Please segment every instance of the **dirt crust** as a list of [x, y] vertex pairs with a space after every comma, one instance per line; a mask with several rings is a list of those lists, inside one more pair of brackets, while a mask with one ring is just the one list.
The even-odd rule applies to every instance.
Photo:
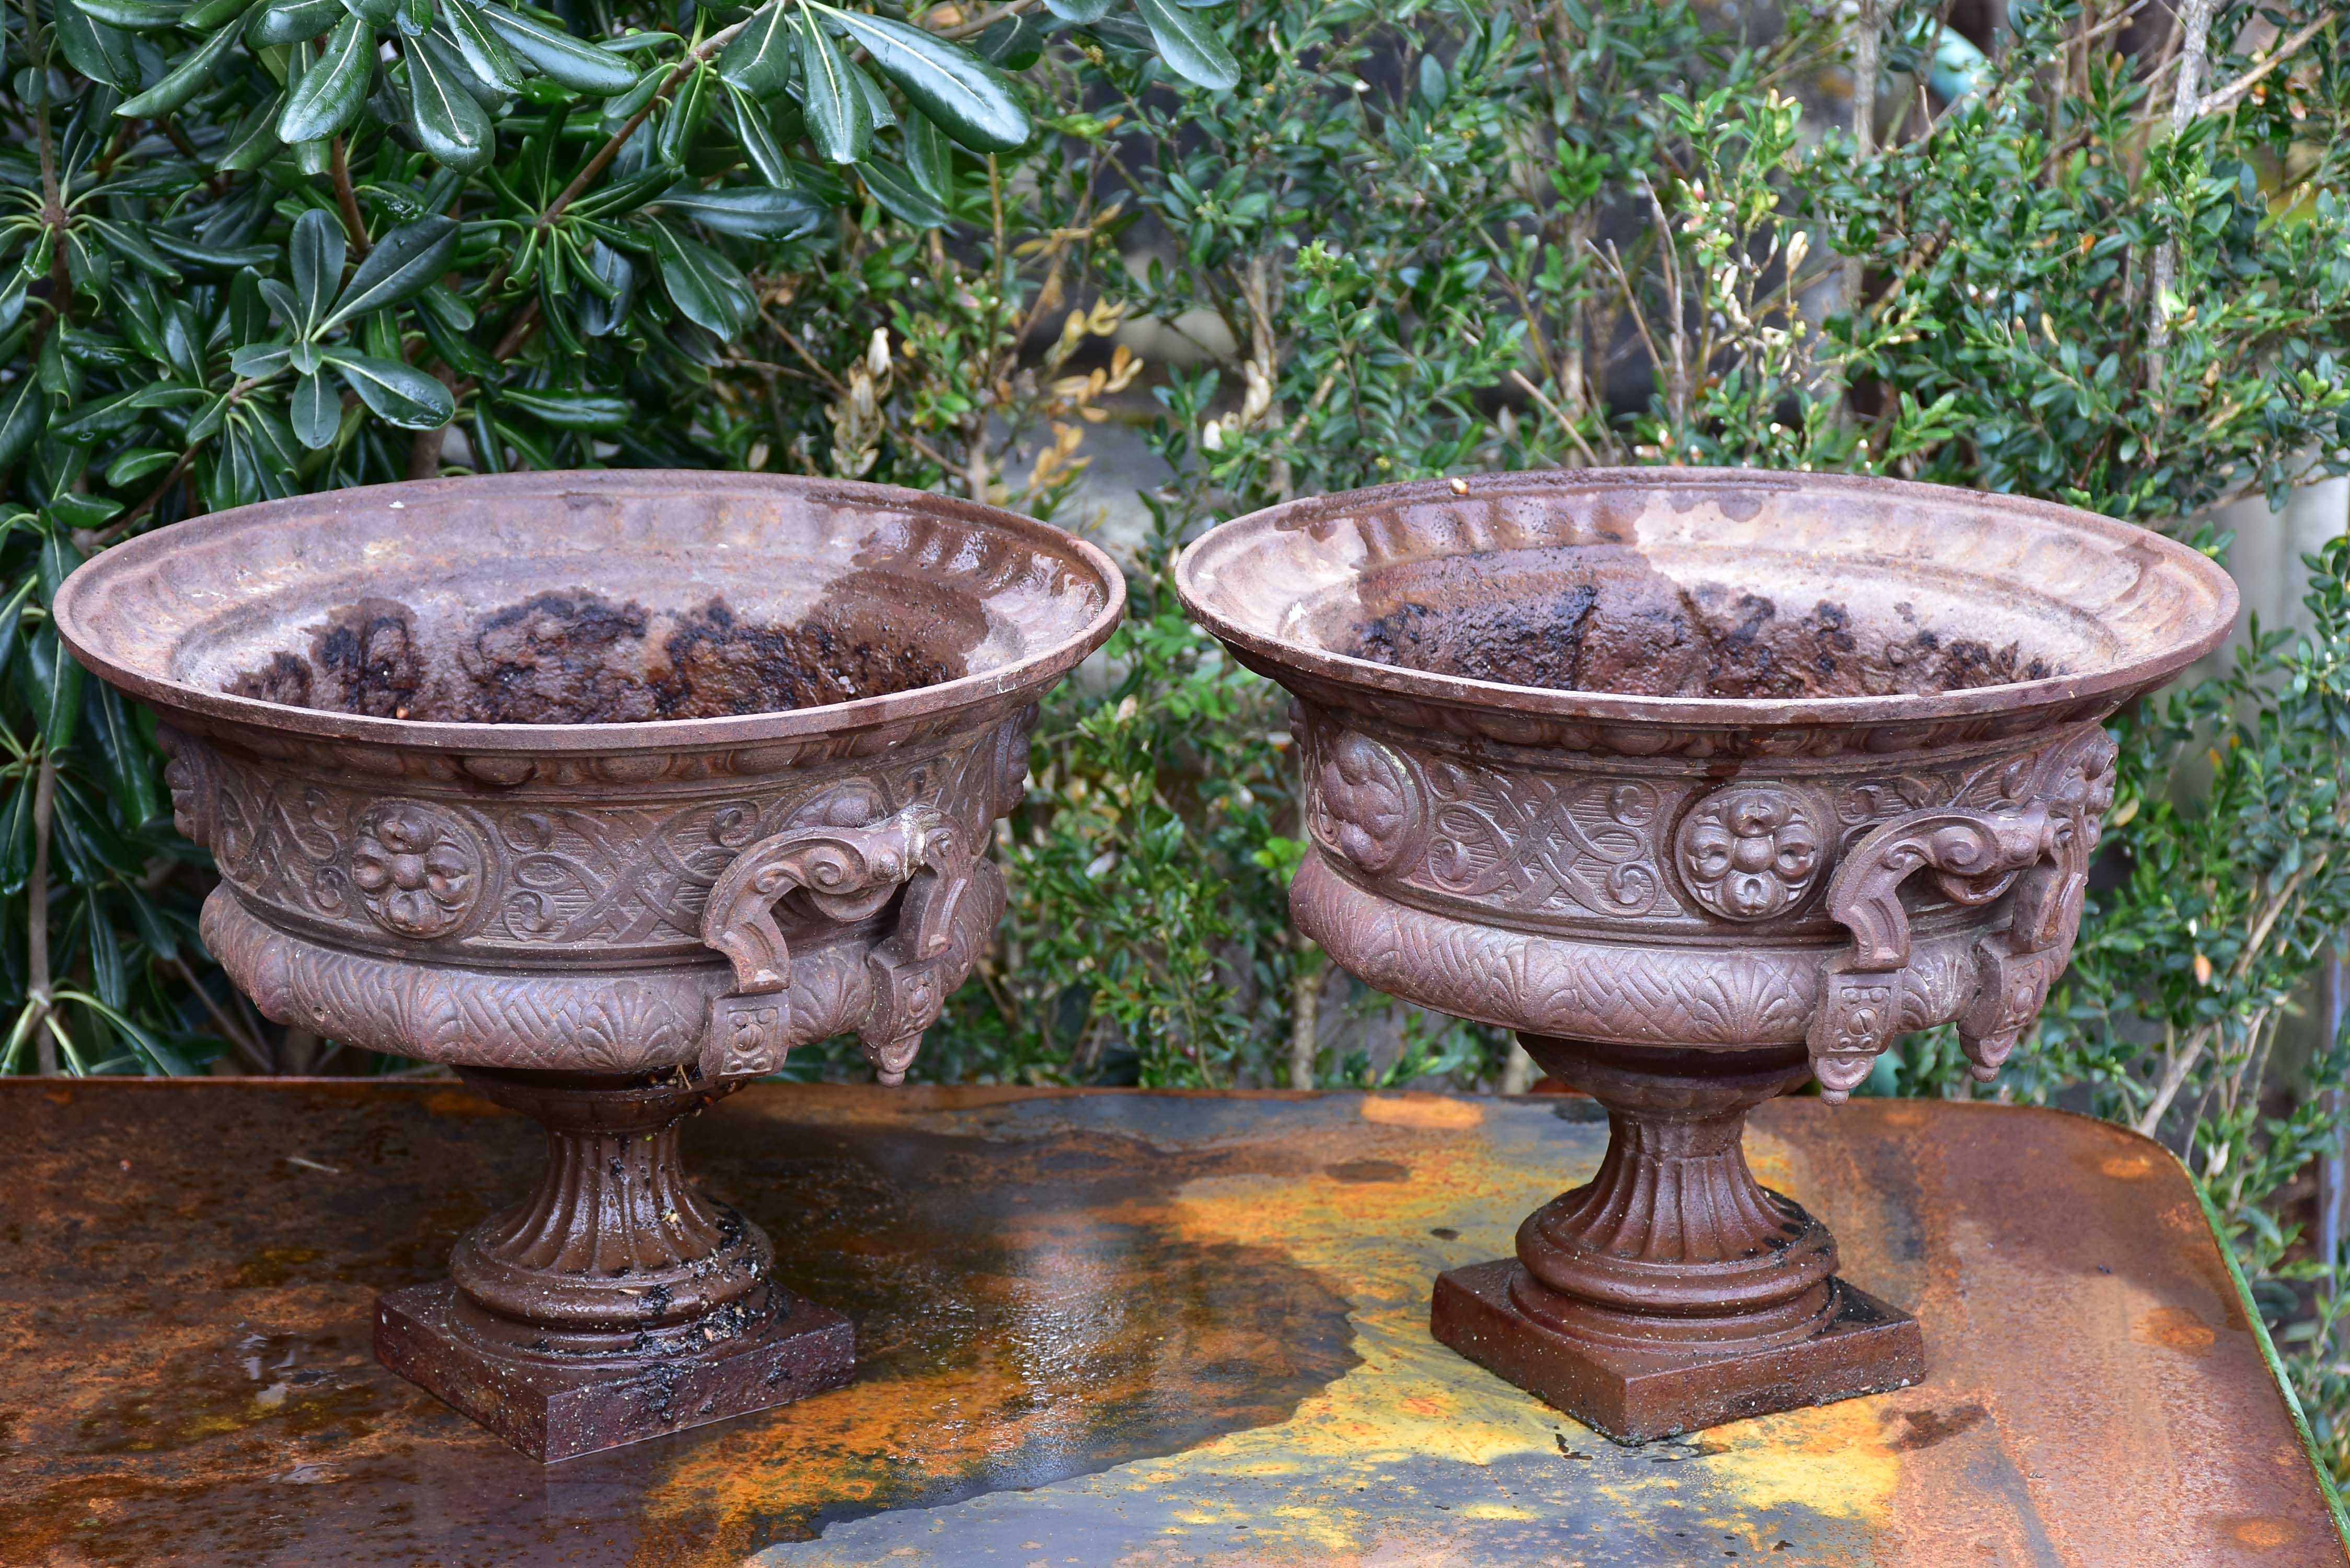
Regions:
[[1634, 695], [1747, 700], [1932, 693], [2043, 679], [2062, 671], [2012, 642], [2001, 648], [1920, 625], [1908, 603], [1895, 605], [1896, 621], [1857, 624], [1845, 605], [1824, 598], [1800, 610], [1726, 584], [1704, 583], [1686, 589], [1630, 548], [1581, 547], [1544, 554], [1538, 568], [1497, 573], [1461, 558], [1428, 564], [1388, 588], [1367, 584], [1363, 597], [1372, 615], [1356, 625], [1347, 653], [1392, 666], [1506, 684]]
[[851, 608], [784, 627], [742, 618], [719, 597], [690, 611], [656, 613], [634, 599], [618, 604], [591, 591], [548, 592], [483, 615], [459, 638], [434, 642], [420, 633], [413, 611], [394, 600], [369, 599], [338, 609], [309, 633], [309, 652], [278, 651], [264, 666], [237, 674], [224, 687], [230, 693], [291, 706], [422, 722], [503, 723], [594, 723], [718, 717], [817, 706], [931, 685], [962, 674], [960, 659], [941, 659], [902, 634], [865, 623], [886, 618]]

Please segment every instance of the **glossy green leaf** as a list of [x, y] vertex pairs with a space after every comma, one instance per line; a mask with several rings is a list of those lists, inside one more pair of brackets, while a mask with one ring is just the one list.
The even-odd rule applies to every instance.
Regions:
[[118, 117], [135, 119], [159, 118], [175, 111], [210, 84], [221, 63], [238, 40], [238, 29], [224, 26], [182, 61], [153, 88], [122, 102], [114, 111]]
[[1170, 4], [1168, 0], [1135, 0], [1135, 6], [1149, 29], [1165, 64], [1182, 78], [1201, 87], [1218, 90], [1230, 89], [1239, 81], [1239, 66], [1216, 35], [1214, 28], [1191, 12]]
[[337, 348], [325, 357], [372, 412], [388, 422], [408, 429], [438, 429], [454, 417], [454, 404], [447, 387], [435, 378], [405, 363]]
[[288, 408], [293, 433], [305, 448], [320, 450], [332, 442], [340, 419], [340, 398], [330, 389], [322, 372], [301, 376], [296, 382]]
[[706, 192], [689, 186], [680, 186], [663, 194], [657, 205], [719, 233], [755, 239], [792, 239], [809, 234], [826, 222], [829, 210], [806, 193], [794, 189], [739, 187]]
[[[435, 10], [433, 0], [400, 0], [396, 9], [395, 23], [397, 29], [403, 37], [420, 37], [432, 30]], [[452, 0], [452, 4], [461, 4], [463, 0]]]
[[500, 403], [528, 412], [544, 422], [563, 429], [606, 432], [625, 428], [636, 412], [628, 400], [608, 394], [537, 391], [507, 389], [499, 394]]
[[150, 230], [149, 238], [158, 250], [185, 266], [226, 273], [246, 272], [275, 264], [280, 253], [278, 247], [268, 245], [248, 245], [234, 247], [210, 247], [182, 241], [158, 230]]
[[315, 37], [339, 23], [348, 14], [339, 0], [270, 0], [253, 12], [244, 30], [247, 43], [256, 47], [288, 45]]
[[150, 0], [76, 0], [80, 8], [101, 23], [130, 32], [155, 32], [174, 26], [180, 20], [183, 6], [154, 4]]
[[656, 137], [656, 155], [660, 161], [673, 168], [683, 168], [691, 157], [699, 129], [710, 108], [710, 87], [714, 78], [708, 66], [695, 67], [671, 96], [660, 120]]
[[58, 50], [74, 69], [94, 80], [123, 90], [140, 86], [140, 75], [131, 34], [100, 21], [74, 0], [57, 0], [53, 17], [54, 38]]
[[932, 197], [904, 172], [889, 165], [871, 161], [857, 164], [857, 172], [877, 202], [890, 214], [919, 228], [935, 228], [949, 223], [951, 214]]
[[356, 317], [397, 305], [420, 293], [450, 270], [456, 250], [461, 227], [455, 220], [441, 214], [432, 214], [390, 230], [379, 239], [357, 268], [323, 327], [328, 330]]
[[[78, 530], [96, 528], [108, 521], [123, 508], [122, 499], [89, 493], [70, 493], [54, 496], [45, 509], [53, 520], [67, 528]], [[72, 555], [71, 562], [78, 565], [81, 557], [78, 552]], [[49, 586], [45, 575], [45, 588]]]
[[596, 286], [587, 288], [577, 314], [581, 331], [590, 337], [608, 336], [626, 322], [635, 296], [636, 271], [627, 256], [598, 239], [590, 244], [584, 257], [586, 273], [593, 276]]
[[52, 529], [42, 535], [36, 567], [40, 597], [44, 604], [50, 603], [64, 582], [85, 560], [84, 553], [63, 533]]
[[771, 184], [781, 185], [790, 183], [790, 163], [775, 132], [764, 104], [729, 86], [727, 119], [752, 168]]
[[795, 3], [786, 5], [786, 0], [770, 0], [721, 52], [715, 64], [719, 76], [729, 86], [761, 100], [782, 94], [791, 83], [795, 54], [791, 17]]
[[971, 42], [974, 52], [986, 62], [1008, 72], [1024, 71], [1040, 57], [1046, 36], [1046, 23], [1043, 17], [1032, 12], [1000, 21]]
[[[289, 324], [298, 338], [315, 337], [323, 328], [328, 311], [341, 284], [348, 246], [338, 220], [322, 210], [314, 207], [301, 214], [295, 223], [288, 249], [292, 282], [291, 305], [298, 314]], [[273, 303], [285, 309], [285, 303], [272, 295]]]
[[23, 576], [16, 587], [0, 605], [0, 673], [5, 673], [23, 639], [18, 635], [24, 608], [30, 599], [37, 582], [36, 576], [28, 574]]
[[233, 427], [241, 429], [250, 439], [250, 444], [267, 473], [276, 476], [294, 474], [303, 458], [303, 449], [298, 446], [288, 426], [265, 401], [248, 400], [237, 409]]
[[1117, 0], [1045, 0], [1046, 8], [1062, 20], [1080, 25], [1088, 25], [1098, 21], [1109, 14]]
[[135, 447], [117, 453], [108, 464], [104, 472], [105, 483], [110, 487], [121, 488], [130, 486], [168, 468], [176, 461], [178, 453], [167, 449]]
[[82, 668], [68, 652], [51, 627], [44, 623], [30, 639], [28, 671], [33, 691], [35, 722], [43, 739], [53, 751], [69, 746], [78, 730], [81, 704]]
[[37, 377], [24, 373], [21, 367], [16, 379], [0, 386], [0, 468], [14, 467], [45, 430], [49, 408]]
[[231, 353], [230, 369], [240, 378], [260, 379], [275, 374], [287, 366], [291, 358], [291, 347], [282, 343], [242, 346]]
[[436, 37], [429, 35], [409, 40], [406, 50], [413, 129], [421, 150], [447, 167], [468, 174], [488, 164], [494, 150], [494, 131], [488, 114], [466, 86], [467, 70], [455, 53]]
[[256, 0], [201, 0], [181, 16], [179, 24], [182, 28], [202, 33], [237, 20], [252, 8]]
[[372, 29], [380, 31], [388, 30], [395, 26], [400, 12], [401, 0], [340, 0], [346, 10], [361, 20]]
[[505, 44], [464, 0], [447, 0], [440, 13], [450, 41], [471, 75], [484, 87], [502, 95], [521, 91], [525, 69]]
[[559, 85], [589, 96], [608, 97], [628, 91], [638, 81], [639, 70], [624, 58], [496, 4], [482, 5], [479, 14], [518, 57]]
[[348, 16], [334, 28], [317, 62], [311, 66], [287, 96], [275, 130], [279, 139], [288, 144], [319, 140], [339, 134], [356, 119], [364, 101], [374, 66], [373, 35], [360, 19]]
[[732, 338], [745, 329], [756, 308], [755, 296], [739, 270], [716, 251], [680, 234], [664, 223], [650, 223], [660, 279], [672, 302], [686, 317], [723, 338]]
[[259, 104], [224, 138], [214, 167], [226, 173], [249, 172], [267, 164], [285, 146], [275, 132], [275, 103]]
[[113, 689], [99, 681], [88, 687], [89, 700], [85, 715], [105, 764], [115, 805], [130, 824], [143, 824], [163, 815], [164, 809], [145, 744], [132, 722], [127, 706]]
[[862, 67], [851, 60], [847, 79], [864, 96], [868, 120], [876, 129], [893, 127], [898, 123], [896, 111], [885, 89]]
[[921, 29], [885, 17], [848, 10], [828, 14], [847, 37], [866, 49], [874, 65], [950, 138], [977, 151], [1006, 151], [1025, 144], [1032, 131], [1028, 116], [1002, 78], [978, 58]]
[[943, 209], [951, 205], [953, 192], [952, 154], [949, 141], [931, 121], [918, 110], [910, 110], [904, 119], [901, 134], [907, 169], [926, 194]]
[[872, 128], [866, 99], [860, 88], [849, 79], [850, 67], [832, 40], [816, 25], [811, 14], [804, 7], [798, 10], [795, 37], [807, 130], [821, 155], [833, 163], [854, 163], [864, 156], [870, 141]]

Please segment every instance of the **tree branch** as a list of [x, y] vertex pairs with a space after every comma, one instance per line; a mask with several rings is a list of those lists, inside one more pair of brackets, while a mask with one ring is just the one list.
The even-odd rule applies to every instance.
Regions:
[[974, 17], [951, 26], [929, 29], [943, 39], [957, 40], [983, 33], [1001, 21], [1018, 16], [1034, 8], [1039, 0], [1010, 0], [1010, 3], [991, 7]]
[[352, 250], [358, 258], [364, 258], [371, 248], [363, 216], [360, 212], [348, 171], [343, 138], [336, 136], [329, 142], [330, 174], [339, 213]]
[[2335, 19], [2335, 10], [2329, 8], [2276, 46], [2263, 62], [2223, 88], [2203, 98], [2196, 113], [2200, 115], [2222, 112], [2230, 109], [2273, 69], [2294, 55], [2322, 29]]

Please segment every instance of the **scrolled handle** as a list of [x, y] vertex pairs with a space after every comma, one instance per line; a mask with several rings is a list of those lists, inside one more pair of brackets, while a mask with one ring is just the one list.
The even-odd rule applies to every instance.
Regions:
[[[847, 923], [877, 913], [907, 884], [938, 877], [962, 862], [954, 833], [936, 810], [917, 805], [866, 827], [816, 826], [780, 832], [750, 846], [735, 857], [711, 889], [701, 929], [702, 942], [727, 957], [735, 976], [732, 992], [712, 1000], [699, 1062], [704, 1079], [764, 1075], [780, 1066], [787, 1045], [791, 957], [774, 909], [783, 899], [798, 892], [819, 914]], [[936, 894], [910, 895], [897, 934], [882, 944], [885, 950], [904, 941], [909, 926], [926, 931], [931, 923], [926, 912]]]
[[2065, 968], [2080, 919], [2089, 863], [2113, 791], [2116, 746], [2101, 728], [2095, 725], [2043, 755], [2023, 801], [1986, 808], [1950, 806], [1914, 811], [1877, 826], [1856, 844], [1829, 880], [1826, 911], [1853, 934], [1852, 947], [1823, 964], [1823, 999], [1808, 1031], [1808, 1045], [1824, 1099], [1839, 1103], [1863, 1080], [1901, 1025], [1911, 936], [1899, 889], [1913, 875], [1929, 870], [1943, 895], [1960, 904], [1982, 906], [2013, 890], [2008, 923], [1976, 942], [1974, 993], [1958, 1016], [1961, 1044], [1978, 1079], [1988, 1082], [2037, 1016], [2054, 981]]

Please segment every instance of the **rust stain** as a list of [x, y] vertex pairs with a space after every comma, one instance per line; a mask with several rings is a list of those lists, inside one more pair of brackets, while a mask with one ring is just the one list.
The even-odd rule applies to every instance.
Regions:
[[1464, 1130], [1476, 1127], [1484, 1121], [1484, 1108], [1474, 1101], [1430, 1094], [1407, 1092], [1388, 1095], [1367, 1095], [1359, 1102], [1362, 1119], [1379, 1125], [1427, 1129]]
[[2153, 1309], [2137, 1321], [2131, 1336], [2137, 1341], [2199, 1356], [2210, 1352], [2218, 1339], [2218, 1332], [2191, 1309], [2180, 1306], [2165, 1306]]

